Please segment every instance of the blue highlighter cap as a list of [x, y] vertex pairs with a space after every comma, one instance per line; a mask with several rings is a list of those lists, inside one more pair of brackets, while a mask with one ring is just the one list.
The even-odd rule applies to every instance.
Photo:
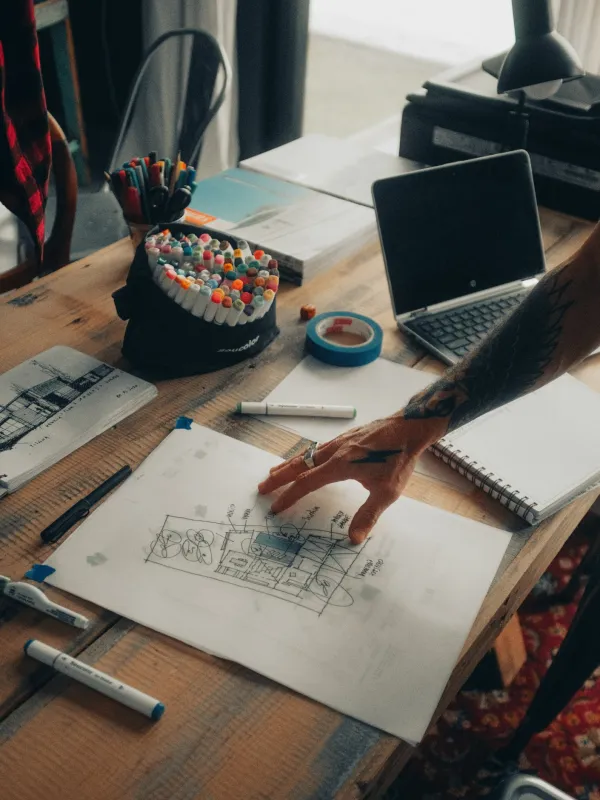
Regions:
[[28, 640], [27, 640], [24, 646], [24, 652], [27, 653], [28, 647], [36, 640], [30, 639]]
[[163, 715], [165, 711], [165, 707], [163, 703], [157, 703], [152, 712], [151, 719], [154, 721], [158, 721]]

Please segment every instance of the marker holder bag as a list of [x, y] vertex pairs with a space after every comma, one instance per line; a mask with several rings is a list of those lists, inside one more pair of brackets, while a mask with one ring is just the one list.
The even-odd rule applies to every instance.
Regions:
[[[155, 283], [148, 263], [144, 240], [137, 248], [125, 285], [112, 294], [118, 316], [128, 322], [121, 352], [135, 368], [156, 379], [180, 377], [215, 371], [238, 363], [261, 352], [279, 333], [276, 323], [276, 301], [261, 319], [234, 326], [205, 321], [179, 305]], [[148, 237], [168, 227], [174, 235], [179, 232], [200, 234], [205, 232], [216, 238], [227, 239], [235, 248], [238, 241], [233, 237], [186, 223], [168, 223], [149, 230]]]

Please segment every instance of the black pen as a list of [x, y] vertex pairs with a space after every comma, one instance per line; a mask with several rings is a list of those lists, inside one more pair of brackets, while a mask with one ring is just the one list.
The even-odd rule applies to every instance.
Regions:
[[83, 499], [79, 501], [41, 532], [41, 538], [44, 543], [55, 543], [76, 523], [88, 515], [93, 506], [128, 477], [132, 472], [131, 466], [125, 466], [95, 489]]

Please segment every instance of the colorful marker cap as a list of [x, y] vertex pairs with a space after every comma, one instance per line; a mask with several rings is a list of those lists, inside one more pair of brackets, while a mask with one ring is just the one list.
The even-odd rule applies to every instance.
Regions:
[[231, 285], [231, 289], [240, 291], [242, 290], [244, 285], [242, 280], [238, 279], [234, 279]]
[[257, 286], [264, 287], [266, 282], [264, 277], [256, 277], [254, 280], [254, 286]]
[[247, 292], [243, 292], [241, 295], [241, 300], [244, 304], [248, 304], [252, 301], [252, 297], [251, 293]]
[[265, 255], [264, 250], [259, 250], [261, 249], [254, 251], [254, 259], [255, 259], [260, 262], [260, 259]]
[[233, 304], [233, 300], [229, 297], [225, 296], [222, 301], [222, 305], [227, 308], [231, 308]]

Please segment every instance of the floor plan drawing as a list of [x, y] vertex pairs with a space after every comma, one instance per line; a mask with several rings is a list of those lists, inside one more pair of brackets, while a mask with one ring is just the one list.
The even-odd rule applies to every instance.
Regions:
[[361, 577], [353, 568], [365, 545], [355, 547], [350, 545], [344, 532], [313, 530], [307, 527], [299, 528], [289, 523], [278, 525], [273, 520], [265, 519], [262, 525], [243, 523], [219, 523], [167, 515], [161, 530], [151, 543], [146, 561], [221, 581], [270, 595], [321, 614], [329, 606], [341, 607], [353, 605], [352, 583]]

